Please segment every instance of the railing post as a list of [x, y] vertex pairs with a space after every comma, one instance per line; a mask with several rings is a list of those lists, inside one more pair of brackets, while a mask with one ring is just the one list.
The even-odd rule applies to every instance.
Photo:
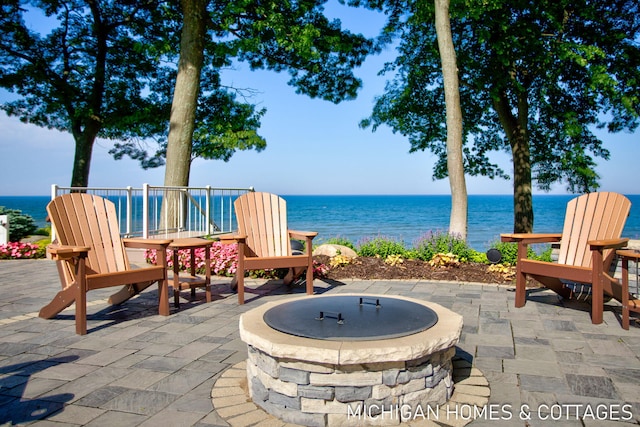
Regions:
[[207, 184], [206, 189], [205, 201], [206, 205], [205, 210], [206, 230], [206, 234], [210, 236], [213, 232], [212, 228], [211, 213], [211, 186]]
[[[233, 228], [233, 214], [234, 210], [233, 203], [233, 196], [231, 192], [229, 192], [229, 194], [227, 198], [229, 204], [228, 207], [228, 227], [229, 231], [235, 231]], [[237, 190], [236, 192], [236, 196], [238, 194]]]
[[143, 198], [142, 203], [142, 229], [143, 227], [142, 234], [145, 239], [149, 237], [149, 186], [148, 182], [143, 184], [142, 193]]
[[52, 200], [57, 196], [58, 188], [57, 184], [52, 184], [51, 187], [51, 198]]
[[[52, 200], [56, 197], [57, 197], [58, 188], [57, 184], [52, 184], [51, 187], [51, 200]], [[51, 241], [55, 243], [56, 237], [55, 228], [51, 222]]]
[[126, 232], [127, 236], [131, 236], [132, 224], [132, 188], [133, 187], [130, 186], [126, 187], [127, 194], [126, 211]]
[[188, 224], [187, 217], [188, 213], [186, 203], [187, 195], [188, 191], [185, 189], [181, 189], [183, 190], [178, 190], [179, 197], [178, 198], [178, 210], [179, 208], [178, 215], [179, 221], [177, 225], [177, 230], [179, 233], [183, 229], [187, 230]]
[[[224, 190], [219, 193], [221, 194], [220, 203], [220, 217], [221, 231], [225, 233], [225, 226], [226, 222], [225, 213], [225, 199]], [[231, 227], [228, 228], [231, 229]]]
[[0, 245], [4, 245], [8, 243], [10, 235], [9, 230], [10, 226], [9, 215], [0, 215]]

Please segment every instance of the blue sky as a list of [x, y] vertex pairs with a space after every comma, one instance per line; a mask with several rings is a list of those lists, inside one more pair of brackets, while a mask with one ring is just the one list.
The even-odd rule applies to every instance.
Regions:
[[[380, 55], [371, 57], [355, 72], [363, 81], [363, 87], [356, 100], [335, 104], [294, 94], [294, 89], [286, 85], [288, 75], [265, 71], [251, 72], [244, 63], [224, 73], [224, 84], [255, 89], [259, 92], [252, 101], [267, 110], [259, 133], [267, 139], [267, 148], [261, 152], [238, 152], [227, 162], [197, 159], [192, 165], [190, 185], [241, 188], [252, 186], [259, 190], [286, 195], [301, 194], [450, 194], [448, 180], [433, 181], [432, 168], [435, 158], [430, 152], [408, 153], [410, 146], [407, 140], [386, 127], [379, 128], [375, 133], [358, 128], [359, 121], [371, 114], [375, 97], [383, 93], [385, 78], [376, 75], [385, 62], [393, 60], [395, 51], [390, 49]], [[72, 135], [20, 123], [17, 119], [0, 112], [0, 155], [4, 180], [0, 180], [0, 195], [48, 195], [52, 184], [67, 186], [70, 181], [74, 148]], [[597, 159], [602, 189], [630, 194], [638, 194], [636, 167], [640, 153], [637, 134], [600, 134], [611, 154], [609, 162]], [[112, 142], [98, 139], [93, 153], [89, 184], [96, 187], [140, 187], [144, 183], [163, 185], [164, 168], [144, 171], [134, 160], [126, 159], [115, 161], [108, 153]], [[346, 28], [374, 37], [383, 23], [382, 17], [371, 12], [341, 8], [333, 3], [327, 10], [330, 16], [340, 17]], [[512, 181], [467, 177], [468, 194], [512, 194]], [[496, 152], [493, 157], [509, 174], [512, 169], [509, 154]], [[564, 185], [556, 185], [551, 193], [565, 194]], [[0, 91], [0, 102], [7, 99], [7, 93]]]

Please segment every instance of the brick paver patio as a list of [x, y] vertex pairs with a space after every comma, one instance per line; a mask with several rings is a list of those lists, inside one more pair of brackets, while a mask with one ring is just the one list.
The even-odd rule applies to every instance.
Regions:
[[[155, 287], [117, 308], [105, 304], [114, 288], [89, 293], [89, 334], [80, 337], [74, 333], [73, 307], [51, 321], [38, 318], [36, 312], [52, 298], [60, 287], [54, 262], [46, 260], [0, 261], [0, 425], [77, 426], [238, 426], [262, 421], [247, 416], [247, 402], [242, 399], [226, 400], [223, 409], [212, 406], [212, 389], [225, 374], [229, 376], [246, 358], [246, 345], [239, 339], [238, 322], [240, 314], [265, 302], [305, 291], [276, 284], [251, 281], [246, 305], [238, 306], [236, 296], [229, 292], [228, 280], [214, 280], [213, 301], [206, 304], [203, 291], [194, 302], [186, 292], [180, 308], [167, 317], [157, 316]], [[534, 293], [524, 308], [513, 308], [514, 293], [507, 286], [415, 281], [350, 281], [331, 283], [316, 281], [316, 292], [355, 292], [410, 296], [436, 302], [464, 316], [464, 328], [457, 354], [487, 379], [491, 395], [476, 407], [484, 410], [472, 425], [536, 426], [541, 425], [582, 426], [640, 424], [640, 328], [633, 322], [629, 332], [620, 327], [620, 308], [614, 302], [608, 306], [603, 325], [591, 325], [588, 305], [572, 302], [564, 305], [549, 291]], [[470, 420], [462, 409], [453, 425], [462, 425]], [[417, 420], [406, 425], [436, 425], [431, 421]]]

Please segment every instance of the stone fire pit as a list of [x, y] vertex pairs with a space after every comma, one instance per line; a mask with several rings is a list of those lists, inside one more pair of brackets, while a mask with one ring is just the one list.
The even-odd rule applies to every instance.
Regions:
[[[249, 393], [254, 403], [269, 413], [287, 422], [311, 426], [375, 425], [393, 425], [414, 411], [420, 411], [424, 413], [445, 403], [453, 394], [452, 361], [463, 324], [461, 316], [437, 304], [404, 297], [391, 297], [384, 295], [335, 294], [323, 296], [308, 296], [265, 304], [242, 315], [240, 319], [240, 337], [248, 346], [247, 374]], [[408, 307], [419, 308], [435, 313], [437, 321], [425, 330], [386, 333], [387, 338], [367, 337], [363, 339], [333, 337], [317, 339], [285, 333], [270, 326], [264, 319], [272, 317], [272, 309], [278, 311], [280, 305], [313, 299], [319, 303], [334, 303], [337, 297], [379, 299], [381, 308], [363, 307], [367, 313], [405, 301]], [[346, 325], [357, 323], [347, 314], [330, 313], [328, 321], [335, 322], [340, 316]], [[401, 310], [399, 316], [394, 315], [401, 330], [408, 320]], [[291, 316], [291, 326], [302, 321]], [[310, 313], [318, 321], [318, 314]]]

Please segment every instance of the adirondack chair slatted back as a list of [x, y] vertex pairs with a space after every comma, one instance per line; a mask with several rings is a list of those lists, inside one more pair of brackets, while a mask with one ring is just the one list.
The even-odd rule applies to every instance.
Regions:
[[277, 195], [261, 192], [251, 192], [238, 197], [234, 203], [238, 224], [239, 234], [247, 236], [247, 250], [251, 252], [247, 256], [269, 257], [282, 256], [290, 256], [292, 252], [288, 236], [286, 208], [286, 201]]
[[[596, 240], [620, 238], [627, 218], [629, 214], [631, 203], [626, 197], [618, 193], [606, 192], [596, 192], [583, 195], [573, 199], [568, 203], [559, 254], [558, 263], [575, 266], [591, 267], [591, 254], [587, 241]], [[603, 257], [610, 262], [614, 254], [612, 249], [604, 251]]]
[[48, 204], [47, 210], [58, 237], [58, 243], [63, 245], [91, 247], [86, 264], [88, 273], [108, 273], [129, 270], [130, 267], [120, 235], [117, 219], [117, 213], [114, 203], [101, 197], [82, 193], [71, 193], [57, 197]]

